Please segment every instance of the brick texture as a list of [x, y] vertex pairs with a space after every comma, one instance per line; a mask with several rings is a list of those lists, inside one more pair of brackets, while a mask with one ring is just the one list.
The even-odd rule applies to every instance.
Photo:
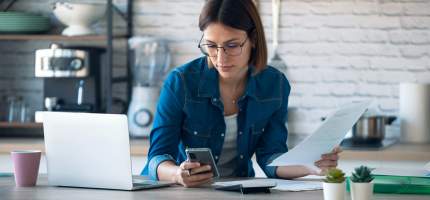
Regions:
[[[352, 0], [333, 1], [329, 0], [282, 0], [280, 36], [280, 54], [289, 67], [284, 72], [288, 77], [292, 86], [290, 101], [291, 106], [289, 127], [292, 132], [307, 134], [313, 131], [320, 123], [320, 118], [326, 116], [338, 106], [352, 101], [374, 99], [372, 108], [380, 113], [398, 114], [398, 83], [403, 82], [430, 82], [430, 1], [422, 0], [386, 0], [382, 1]], [[156, 35], [168, 39], [173, 56], [173, 66], [177, 66], [199, 56], [199, 51], [196, 47], [201, 34], [197, 26], [199, 12], [205, 0], [135, 0], [134, 14], [135, 20], [135, 35]], [[33, 50], [50, 43], [14, 42], [0, 41], [0, 94], [15, 93], [24, 94], [35, 103], [34, 109], [38, 109], [41, 105], [40, 95], [41, 91], [39, 80], [32, 78], [33, 68]], [[44, 13], [52, 17], [54, 24], [59, 24], [49, 11], [48, 0], [35, 0], [33, 1], [18, 1], [14, 8], [16, 10], [27, 10], [31, 8], [34, 12]], [[271, 22], [271, 0], [260, 0], [259, 4], [270, 52], [272, 27]], [[114, 74], [124, 74], [124, 55], [123, 44], [118, 44], [115, 49]], [[125, 26], [116, 15], [115, 20], [115, 32], [122, 32]], [[123, 86], [119, 85], [114, 87], [115, 95], [124, 97]], [[121, 9], [125, 8], [124, 0], [114, 0]], [[101, 23], [98, 26], [102, 31], [105, 23]]]

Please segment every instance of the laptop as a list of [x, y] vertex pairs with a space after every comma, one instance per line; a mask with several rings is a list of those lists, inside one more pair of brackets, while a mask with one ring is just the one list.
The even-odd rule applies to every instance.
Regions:
[[131, 162], [129, 137], [127, 116], [118, 114], [104, 114], [82, 113], [60, 112], [43, 112], [42, 115], [47, 164], [48, 180], [49, 185], [58, 186], [123, 190], [137, 190], [164, 187], [174, 184], [170, 182], [155, 181], [142, 177], [138, 179], [133, 179]]

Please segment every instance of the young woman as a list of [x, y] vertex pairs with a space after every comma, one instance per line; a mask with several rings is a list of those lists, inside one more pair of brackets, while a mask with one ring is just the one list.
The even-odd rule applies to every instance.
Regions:
[[[150, 136], [150, 146], [147, 164], [141, 175], [150, 175], [153, 179], [174, 181], [186, 187], [194, 187], [211, 181], [212, 174], [210, 166], [187, 161], [184, 148], [210, 147], [221, 176], [246, 177], [255, 176], [251, 159], [255, 152], [257, 162], [264, 172], [269, 177], [290, 179], [320, 173], [304, 166], [285, 166], [275, 167], [267, 165], [278, 156], [288, 151], [286, 144], [288, 134], [286, 126], [288, 102], [290, 86], [284, 74], [276, 69], [267, 65], [267, 47], [261, 19], [255, 6], [251, 0], [208, 0], [204, 6], [199, 19], [199, 27], [203, 33], [199, 45], [200, 50], [205, 56], [192, 61], [173, 70], [166, 79], [159, 100], [154, 124]], [[337, 166], [339, 149], [330, 153], [322, 155], [321, 159], [314, 164], [323, 171], [328, 168]], [[194, 175], [189, 175], [197, 172], [204, 172]]]

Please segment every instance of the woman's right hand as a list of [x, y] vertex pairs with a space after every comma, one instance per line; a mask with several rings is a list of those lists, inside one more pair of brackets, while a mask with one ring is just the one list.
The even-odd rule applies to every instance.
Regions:
[[176, 182], [184, 186], [185, 187], [196, 187], [212, 181], [213, 173], [212, 173], [210, 165], [200, 165], [200, 163], [196, 162], [183, 161], [177, 170], [176, 175]]

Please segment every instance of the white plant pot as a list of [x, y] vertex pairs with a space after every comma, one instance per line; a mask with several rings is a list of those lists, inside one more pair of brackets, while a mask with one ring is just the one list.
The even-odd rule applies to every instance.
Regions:
[[350, 180], [350, 184], [351, 198], [353, 200], [371, 200], [373, 195], [373, 182], [367, 183], [355, 183], [351, 181]]
[[329, 183], [323, 182], [323, 186], [324, 200], [344, 200], [345, 198], [345, 192], [346, 188], [345, 181], [341, 183]]

